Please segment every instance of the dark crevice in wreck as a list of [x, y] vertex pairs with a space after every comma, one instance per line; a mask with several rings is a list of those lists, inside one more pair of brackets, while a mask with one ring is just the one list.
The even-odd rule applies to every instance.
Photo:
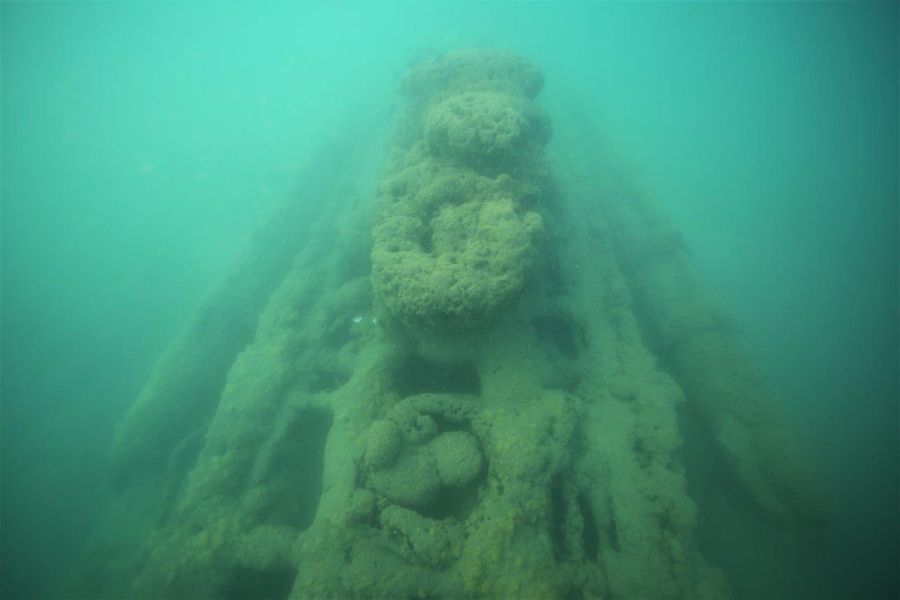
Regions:
[[452, 393], [477, 395], [481, 393], [481, 386], [476, 367], [471, 363], [441, 363], [430, 361], [415, 355], [409, 355], [401, 364], [395, 373], [395, 388], [402, 398], [424, 393]]

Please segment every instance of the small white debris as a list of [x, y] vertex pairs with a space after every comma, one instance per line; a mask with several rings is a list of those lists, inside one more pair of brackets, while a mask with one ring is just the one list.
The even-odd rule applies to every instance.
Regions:
[[354, 324], [358, 324], [363, 321], [361, 316], [354, 316], [352, 320]]

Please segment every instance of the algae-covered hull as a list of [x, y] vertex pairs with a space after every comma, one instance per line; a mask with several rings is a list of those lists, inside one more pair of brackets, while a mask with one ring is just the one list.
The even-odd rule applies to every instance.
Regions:
[[719, 598], [731, 595], [726, 577], [698, 547], [698, 507], [688, 490], [679, 413], [686, 406], [710, 439], [708, 448], [729, 468], [735, 488], [773, 518], [800, 524], [822, 518], [823, 495], [802, 440], [741, 354], [737, 333], [724, 311], [707, 301], [676, 231], [609, 163], [594, 132], [566, 111], [546, 111], [537, 103], [544, 75], [527, 60], [503, 51], [464, 50], [419, 62], [403, 78], [404, 103], [384, 160], [371, 150], [383, 144], [375, 129], [347, 139], [308, 174], [297, 195], [256, 238], [246, 258], [208, 299], [162, 360], [119, 431], [113, 451], [113, 478], [129, 536], [109, 523], [98, 532], [91, 553], [106, 582], [92, 593], [146, 597], [397, 598]]

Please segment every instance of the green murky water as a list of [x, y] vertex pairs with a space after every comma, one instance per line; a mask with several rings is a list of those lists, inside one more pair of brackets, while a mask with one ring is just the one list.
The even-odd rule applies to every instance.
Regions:
[[[2, 3], [2, 597], [10, 597], [427, 597], [894, 597], [898, 586], [898, 9], [895, 3], [270, 3], [8, 3]], [[528, 67], [481, 55], [453, 64], [454, 49], [497, 48], [522, 56], [542, 74], [542, 90]], [[414, 234], [397, 219], [418, 219]]]

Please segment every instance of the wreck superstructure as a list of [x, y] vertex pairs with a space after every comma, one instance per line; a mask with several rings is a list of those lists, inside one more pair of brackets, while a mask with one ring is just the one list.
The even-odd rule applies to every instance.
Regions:
[[401, 598], [719, 598], [731, 595], [725, 575], [698, 548], [697, 505], [688, 492], [678, 411], [687, 405], [708, 435], [711, 451], [730, 468], [736, 488], [775, 518], [799, 522], [817, 518], [824, 497], [802, 439], [741, 353], [738, 334], [726, 312], [706, 298], [678, 233], [650, 201], [628, 186], [592, 147], [592, 132], [566, 115], [550, 114], [538, 105], [544, 74], [526, 59], [502, 50], [460, 50], [414, 64], [403, 79], [404, 109], [397, 120], [384, 166], [374, 167], [370, 140], [325, 156], [310, 183], [259, 232], [246, 257], [203, 305], [164, 357], [120, 428], [113, 451], [113, 480], [123, 506], [135, 497], [145, 520], [131, 523], [136, 535], [106, 568], [120, 577], [107, 591], [144, 597]]

